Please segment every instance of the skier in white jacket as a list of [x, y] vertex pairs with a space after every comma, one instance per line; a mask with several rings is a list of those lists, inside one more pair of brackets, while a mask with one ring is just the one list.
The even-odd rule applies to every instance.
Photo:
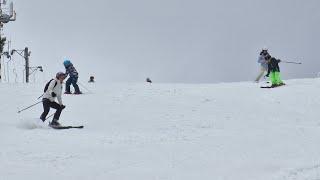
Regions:
[[256, 83], [258, 83], [263, 75], [267, 72], [268, 72], [268, 64], [265, 58], [269, 55], [268, 49], [267, 48], [263, 48], [260, 54], [258, 60], [259, 65], [260, 63], [260, 71], [258, 75], [255, 80]]
[[[43, 122], [46, 120], [46, 116], [47, 116], [50, 110], [50, 108], [52, 108], [56, 109], [53, 119], [50, 123], [50, 125], [55, 126], [60, 126], [60, 123], [58, 122], [62, 111], [65, 107], [62, 102], [62, 84], [64, 80], [66, 77], [65, 73], [61, 72], [59, 72], [56, 74], [56, 78], [51, 80], [48, 85], [47, 88], [44, 93], [42, 103], [43, 101], [43, 105], [44, 111], [41, 116], [40, 118]], [[54, 101], [57, 97], [58, 103]]]

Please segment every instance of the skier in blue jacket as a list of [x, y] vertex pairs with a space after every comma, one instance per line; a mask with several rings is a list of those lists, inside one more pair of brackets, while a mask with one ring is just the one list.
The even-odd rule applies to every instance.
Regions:
[[69, 74], [69, 77], [67, 81], [66, 82], [66, 87], [65, 94], [71, 94], [70, 87], [71, 83], [72, 84], [75, 90], [74, 94], [82, 94], [77, 83], [78, 81], [78, 73], [74, 66], [73, 65], [70, 60], [65, 60], [63, 63], [65, 67], [66, 71], [66, 78]]

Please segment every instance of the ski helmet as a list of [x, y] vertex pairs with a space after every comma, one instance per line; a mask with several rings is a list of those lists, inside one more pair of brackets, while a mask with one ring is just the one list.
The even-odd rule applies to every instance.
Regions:
[[70, 60], [66, 59], [66, 61], [65, 59], [63, 63], [64, 65], [66, 67], [72, 64]]
[[64, 77], [65, 77], [65, 73], [61, 72], [58, 72], [56, 75], [57, 80], [58, 79], [63, 76]]
[[262, 51], [268, 51], [268, 49], [265, 45], [262, 49]]

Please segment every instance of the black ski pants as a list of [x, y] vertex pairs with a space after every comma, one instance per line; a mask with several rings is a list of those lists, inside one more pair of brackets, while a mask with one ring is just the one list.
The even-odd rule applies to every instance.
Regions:
[[66, 89], [65, 91], [69, 93], [71, 92], [70, 89], [71, 84], [72, 84], [75, 90], [75, 93], [80, 93], [80, 91], [79, 87], [77, 83], [78, 81], [78, 77], [69, 77], [69, 78], [66, 82]]
[[50, 108], [52, 108], [56, 109], [56, 111], [54, 115], [54, 118], [52, 119], [59, 120], [61, 113], [63, 109], [58, 103], [54, 102], [52, 102], [48, 99], [46, 99], [44, 98], [42, 102], [43, 102], [43, 107], [44, 111], [41, 116], [40, 118], [43, 122], [44, 121], [46, 120], [46, 116], [47, 116], [50, 110]]

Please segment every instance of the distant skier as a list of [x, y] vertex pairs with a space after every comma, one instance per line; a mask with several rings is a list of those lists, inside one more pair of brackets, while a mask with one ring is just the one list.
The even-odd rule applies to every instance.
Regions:
[[70, 60], [65, 60], [64, 63], [63, 63], [66, 70], [66, 78], [69, 74], [69, 77], [67, 81], [66, 80], [66, 85], [65, 94], [71, 94], [70, 87], [71, 83], [72, 84], [75, 90], [74, 94], [82, 94], [77, 83], [78, 81], [78, 73], [74, 66], [73, 65]]
[[147, 78], [146, 81], [147, 82], [151, 84], [152, 82], [153, 81], [149, 78]]
[[87, 82], [92, 83], [96, 82], [95, 81], [95, 80], [94, 76], [90, 76], [89, 81]]
[[[56, 109], [53, 119], [50, 123], [50, 125], [55, 126], [60, 126], [59, 119], [62, 111], [65, 107], [62, 102], [62, 84], [64, 80], [66, 77], [65, 73], [61, 72], [56, 73], [56, 77], [48, 82], [44, 90], [43, 100], [42, 100], [44, 112], [41, 115], [40, 119], [44, 122], [45, 122], [47, 116], [50, 110], [50, 108], [52, 108]], [[56, 97], [58, 99], [58, 103], [56, 102], [55, 101]]]
[[277, 59], [269, 55], [264, 59], [266, 59], [268, 66], [268, 74], [265, 76], [269, 76], [272, 84], [271, 87], [272, 88], [280, 86], [285, 85], [281, 79], [280, 74], [280, 70], [279, 63], [282, 61], [279, 59]]
[[267, 48], [263, 48], [261, 52], [260, 53], [258, 60], [258, 62], [260, 65], [260, 71], [256, 79], [255, 80], [256, 83], [258, 83], [263, 76], [268, 70], [268, 64], [266, 60], [266, 58], [269, 54], [268, 50]]

